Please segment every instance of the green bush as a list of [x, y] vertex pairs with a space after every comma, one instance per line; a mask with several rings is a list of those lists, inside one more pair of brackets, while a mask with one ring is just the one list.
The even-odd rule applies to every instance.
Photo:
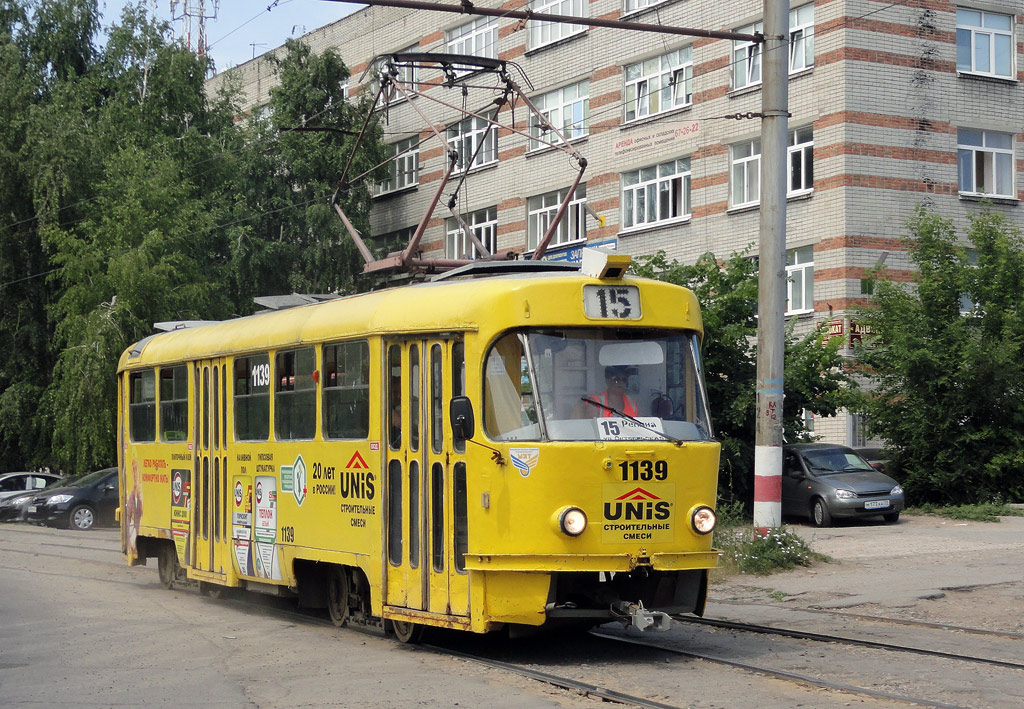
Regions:
[[762, 536], [748, 526], [742, 527], [738, 527], [720, 529], [716, 534], [716, 545], [722, 552], [721, 565], [727, 572], [731, 570], [739, 573], [763, 576], [801, 566], [807, 567], [816, 561], [826, 562], [830, 560], [827, 556], [813, 551], [803, 539], [795, 533], [784, 527], [771, 530]]
[[906, 510], [907, 514], [913, 514], [940, 516], [956, 520], [961, 520], [987, 522], [999, 522], [999, 516], [1024, 516], [1024, 510], [1012, 508], [1002, 503], [987, 503], [968, 505], [938, 505], [926, 503]]

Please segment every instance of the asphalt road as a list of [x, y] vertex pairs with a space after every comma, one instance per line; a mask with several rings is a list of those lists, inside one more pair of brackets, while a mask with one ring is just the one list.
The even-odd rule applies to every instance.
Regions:
[[[317, 625], [232, 601], [206, 598], [193, 589], [166, 591], [159, 585], [155, 566], [130, 568], [120, 562], [116, 529], [79, 532], [0, 524], [0, 706], [125, 706], [320, 707], [486, 706], [490, 707], [607, 706], [596, 700], [454, 657], [349, 630]], [[834, 562], [767, 577], [737, 577], [713, 586], [708, 616], [826, 632], [838, 629], [849, 634], [1024, 662], [1024, 639], [977, 636], [964, 632], [861, 621], [856, 613], [1024, 633], [1024, 517], [987, 525], [905, 517], [896, 525], [845, 525], [829, 530], [795, 527]], [[450, 649], [484, 654], [680, 707], [897, 706], [893, 702], [784, 681], [707, 661], [672, 657], [641, 648], [625, 649], [587, 636], [515, 642], [460, 636], [443, 641]], [[867, 651], [682, 625], [656, 636], [662, 644], [802, 674], [958, 706], [1018, 706], [1024, 703], [1024, 672]]]

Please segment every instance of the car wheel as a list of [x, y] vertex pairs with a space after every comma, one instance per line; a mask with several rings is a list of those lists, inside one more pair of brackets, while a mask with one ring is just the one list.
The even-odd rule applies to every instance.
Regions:
[[68, 518], [69, 524], [69, 528], [84, 531], [91, 529], [94, 525], [95, 521], [95, 514], [91, 507], [84, 505], [78, 505], [71, 510]]
[[900, 514], [899, 510], [896, 512], [890, 513], [883, 515], [883, 519], [888, 523], [895, 523], [899, 520]]
[[816, 498], [812, 510], [812, 520], [815, 526], [820, 527], [827, 527], [831, 525], [832, 517], [827, 505], [824, 500], [820, 498]]

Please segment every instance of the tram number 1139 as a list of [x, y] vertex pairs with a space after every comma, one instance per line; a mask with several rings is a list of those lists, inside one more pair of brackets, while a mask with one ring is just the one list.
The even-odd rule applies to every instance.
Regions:
[[623, 461], [619, 463], [622, 481], [652, 481], [650, 480], [662, 481], [666, 479], [668, 474], [668, 463], [663, 460], [654, 461], [648, 460], [640, 461]]

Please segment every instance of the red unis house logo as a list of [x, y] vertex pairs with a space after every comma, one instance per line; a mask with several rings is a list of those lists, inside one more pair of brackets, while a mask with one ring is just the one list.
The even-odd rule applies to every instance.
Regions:
[[640, 521], [659, 520], [666, 520], [670, 515], [671, 503], [657, 496], [641, 487], [638, 487], [617, 497], [612, 501], [604, 503], [604, 518], [609, 521], [627, 521], [636, 520]]

